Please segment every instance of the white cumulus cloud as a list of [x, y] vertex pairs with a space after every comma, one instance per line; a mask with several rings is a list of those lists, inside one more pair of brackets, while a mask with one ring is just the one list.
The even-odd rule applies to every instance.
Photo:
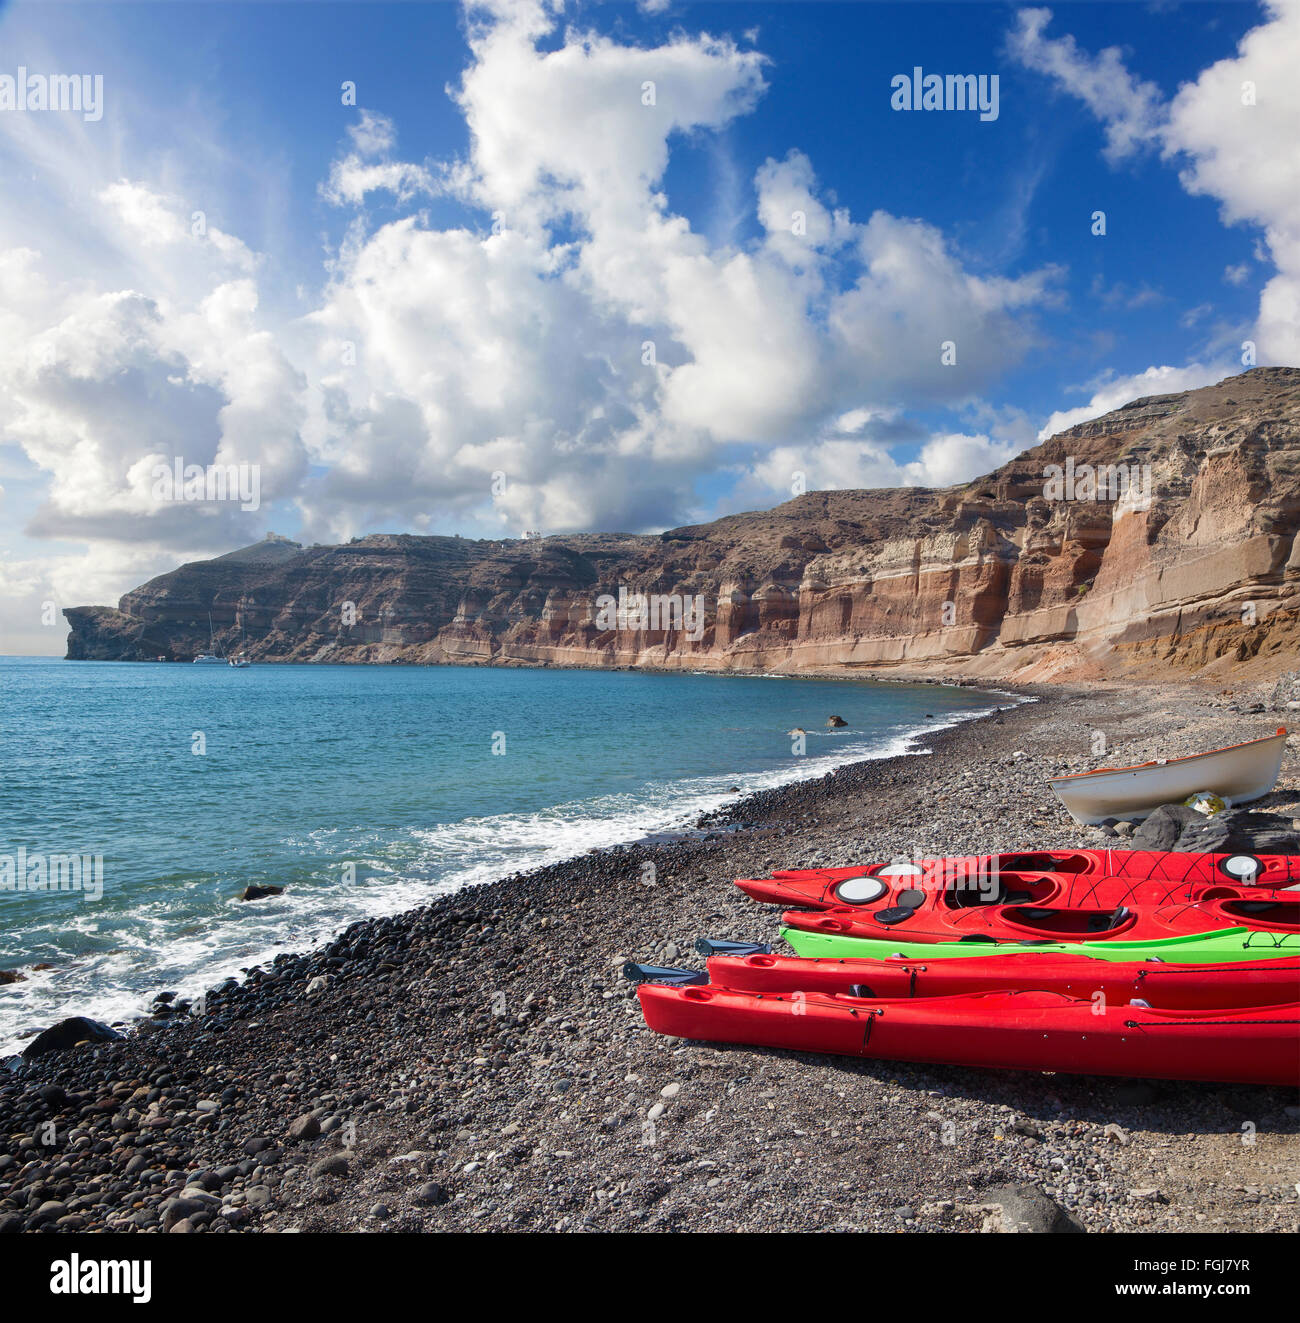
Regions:
[[465, 160], [418, 164], [395, 159], [392, 129], [364, 119], [331, 175], [330, 197], [355, 204], [384, 179], [428, 178], [480, 217], [455, 228], [435, 228], [418, 212], [373, 228], [362, 219], [339, 254], [324, 305], [309, 319], [321, 335], [322, 408], [311, 432], [331, 471], [301, 497], [312, 536], [340, 536], [384, 517], [482, 509], [495, 472], [507, 479], [483, 521], [502, 530], [664, 526], [691, 513], [695, 480], [713, 471], [760, 465], [771, 448], [823, 432], [830, 418], [859, 407], [962, 403], [989, 385], [1036, 341], [1033, 312], [1056, 302], [1059, 271], [1051, 267], [1013, 276], [973, 272], [936, 226], [878, 210], [861, 221], [825, 201], [812, 160], [797, 150], [764, 162], [751, 183], [762, 235], [748, 244], [714, 243], [671, 206], [661, 188], [675, 138], [717, 133], [754, 107], [770, 70], [764, 56], [719, 36], [679, 33], [659, 46], [635, 46], [572, 27], [557, 42], [551, 10], [529, 4], [471, 10], [471, 61], [455, 94], [472, 136]]

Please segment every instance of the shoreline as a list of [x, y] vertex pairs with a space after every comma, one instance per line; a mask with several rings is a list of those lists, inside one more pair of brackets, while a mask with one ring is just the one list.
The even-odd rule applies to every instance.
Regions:
[[[1092, 764], [1087, 737], [1100, 721], [1135, 758], [1153, 743], [1169, 755], [1272, 718], [1236, 711], [1243, 703], [1171, 686], [1139, 692], [1054, 688], [1030, 702], [922, 735], [929, 752], [847, 763], [826, 775], [756, 792], [699, 818], [702, 838], [611, 847], [458, 892], [412, 912], [358, 922], [316, 951], [287, 956], [210, 996], [204, 1018], [163, 1014], [118, 1043], [43, 1057], [0, 1084], [0, 1136], [31, 1136], [39, 1119], [87, 1132], [95, 1142], [63, 1154], [66, 1173], [10, 1138], [11, 1164], [0, 1163], [0, 1228], [237, 1230], [698, 1229], [978, 1230], [980, 1192], [1005, 1183], [1032, 1183], [1089, 1230], [1300, 1230], [1296, 1190], [1284, 1177], [1300, 1114], [1289, 1091], [986, 1072], [684, 1043], [650, 1034], [619, 970], [624, 959], [695, 964], [695, 936], [774, 940], [777, 913], [746, 899], [729, 879], [781, 867], [849, 864], [901, 853], [946, 854], [1105, 843], [1104, 837], [1071, 823], [1045, 785], [1045, 774]], [[1270, 802], [1297, 813], [1294, 753]], [[1241, 1117], [1255, 1125], [1257, 1144], [1242, 1150]]]
[[[642, 836], [619, 839], [623, 831], [637, 830], [629, 820], [651, 813], [647, 800], [621, 818], [610, 818], [605, 825], [616, 846], [632, 846], [691, 835], [697, 822], [731, 806], [734, 799], [820, 777], [847, 764], [910, 755], [912, 748], [932, 735], [994, 712], [1003, 701], [1015, 705], [1036, 700], [1028, 693], [930, 681], [929, 686], [976, 690], [982, 703], [981, 707], [954, 710], [927, 718], [898, 733], [876, 737], [848, 728], [844, 733], [851, 744], [880, 742], [877, 748], [850, 752], [817, 752], [775, 768], [734, 773], [724, 768], [701, 778], [723, 781], [777, 778], [771, 784], [701, 796], [708, 804], [680, 810], [676, 824], [648, 828]], [[161, 982], [131, 992], [117, 988], [111, 1008], [102, 997], [96, 1006], [69, 996], [56, 1008], [31, 1010], [25, 1029], [0, 1037], [0, 1064], [21, 1051], [42, 1028], [69, 1016], [88, 1015], [125, 1033], [149, 1015], [148, 998], [166, 986], [179, 1000], [186, 1002], [214, 984], [232, 977], [242, 982], [242, 973], [281, 955], [307, 957], [335, 939], [352, 923], [399, 916], [430, 902], [400, 896], [387, 907], [380, 901], [371, 906], [371, 912], [352, 919], [336, 919], [334, 927], [300, 935], [303, 944], [286, 946], [276, 940], [278, 929], [268, 930], [261, 940], [248, 940], [248, 950], [211, 959], [185, 973], [173, 972]], [[510, 875], [569, 862], [590, 852], [592, 847], [575, 842], [570, 853], [554, 859], [535, 859], [518, 868], [509, 868], [484, 881], [459, 882], [454, 890], [438, 890], [448, 884], [446, 879], [430, 884], [433, 900], [497, 882]], [[7, 971], [26, 977], [33, 955], [26, 962], [12, 963]], [[735, 678], [805, 679], [799, 676], [739, 675]], [[680, 788], [684, 799], [690, 793], [688, 787], [699, 777], [689, 777]], [[78, 957], [65, 957], [61, 969], [79, 964]], [[310, 924], [311, 916], [294, 915], [289, 918]], [[666, 675], [682, 674], [669, 668], [655, 672]], [[466, 870], [462, 868], [451, 873], [452, 880]], [[40, 961], [51, 961], [52, 955], [40, 955]]]
[[[1034, 682], [990, 677], [987, 683], [979, 676], [910, 670], [892, 663], [846, 663], [834, 668], [816, 668], [743, 670], [732, 668], [696, 668], [648, 663], [592, 664], [511, 658], [499, 661], [448, 660], [438, 661], [392, 659], [308, 660], [270, 657], [252, 660], [251, 666], [279, 666], [432, 669], [461, 668], [469, 670], [502, 669], [618, 672], [726, 677], [837, 680], [877, 680], [881, 683], [907, 683], [983, 689], [999, 684], [1031, 686]], [[152, 665], [187, 666], [194, 662], [151, 658], [72, 658], [64, 654], [0, 654], [0, 660], [42, 660], [101, 665]], [[1123, 677], [1116, 677], [1114, 684], [1142, 687], [1142, 681], [1126, 682]], [[1079, 682], [1069, 682], [1075, 687], [1083, 687]]]
[[[1160, 687], [1145, 671], [1084, 676], [1068, 673], [1059, 683], [1050, 675], [1043, 677], [1032, 674], [1035, 663], [1030, 659], [1002, 674], [948, 669], [938, 660], [929, 668], [917, 669], [914, 663], [875, 662], [845, 663], [830, 667], [771, 668], [754, 670], [664, 665], [647, 662], [608, 664], [514, 658], [479, 661], [465, 659], [433, 661], [396, 658], [333, 660], [265, 658], [251, 660], [251, 667], [280, 667], [284, 666], [419, 669], [522, 670], [693, 675], [723, 678], [769, 678], [906, 684], [973, 689], [1010, 694], [1047, 688], [1076, 692], [1135, 692]], [[87, 665], [188, 666], [194, 662], [155, 659], [72, 658], [64, 654], [0, 654], [0, 660], [70, 662]], [[1180, 682], [1199, 692], [1209, 693], [1221, 689], [1230, 676], [1189, 673]], [[1265, 687], [1284, 672], [1250, 677], [1239, 682], [1242, 688]]]

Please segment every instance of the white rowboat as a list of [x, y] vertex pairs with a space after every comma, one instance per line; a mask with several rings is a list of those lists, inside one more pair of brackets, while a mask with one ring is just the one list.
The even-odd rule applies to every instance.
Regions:
[[1212, 791], [1231, 805], [1256, 800], [1271, 791], [1279, 776], [1287, 731], [1281, 727], [1275, 735], [1186, 757], [1150, 762], [1126, 768], [1105, 769], [1049, 779], [1049, 784], [1077, 823], [1096, 825], [1108, 819], [1143, 819], [1163, 804], [1180, 803], [1200, 790]]

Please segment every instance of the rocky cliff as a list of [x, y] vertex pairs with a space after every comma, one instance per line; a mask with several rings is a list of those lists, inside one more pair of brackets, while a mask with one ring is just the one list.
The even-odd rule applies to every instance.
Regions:
[[69, 608], [69, 658], [186, 660], [209, 647], [209, 615], [218, 648], [264, 661], [540, 664], [791, 671], [884, 668], [988, 678], [1083, 677], [1181, 668], [1213, 673], [1294, 666], [1300, 620], [1300, 368], [1259, 368], [1201, 390], [1143, 399], [1059, 434], [984, 478], [954, 488], [811, 492], [775, 508], [654, 535], [584, 534], [515, 542], [378, 534], [341, 546], [306, 547], [276, 539], [213, 560], [188, 564], [125, 595], [117, 606]]

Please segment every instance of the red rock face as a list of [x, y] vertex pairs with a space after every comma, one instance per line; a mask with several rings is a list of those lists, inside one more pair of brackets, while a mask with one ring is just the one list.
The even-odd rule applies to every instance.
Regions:
[[[1196, 668], [1260, 658], [1292, 659], [1300, 611], [1300, 370], [1266, 367], [1202, 390], [1142, 400], [1054, 437], [985, 478], [950, 490], [814, 491], [778, 507], [653, 536], [587, 534], [514, 542], [377, 534], [340, 547], [303, 548], [280, 540], [183, 567], [125, 595], [118, 608], [70, 608], [70, 658], [188, 658], [209, 648], [209, 613], [217, 647], [259, 660], [526, 664], [806, 670], [897, 666], [1012, 679], [1176, 663]], [[645, 616], [600, 609], [621, 591], [654, 602]]]

